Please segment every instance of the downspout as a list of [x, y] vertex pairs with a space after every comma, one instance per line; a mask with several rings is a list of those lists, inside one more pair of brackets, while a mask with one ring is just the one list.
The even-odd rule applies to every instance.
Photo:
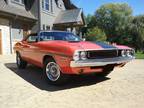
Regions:
[[10, 53], [12, 54], [13, 53], [12, 42], [12, 21], [10, 21], [9, 24], [10, 36]]

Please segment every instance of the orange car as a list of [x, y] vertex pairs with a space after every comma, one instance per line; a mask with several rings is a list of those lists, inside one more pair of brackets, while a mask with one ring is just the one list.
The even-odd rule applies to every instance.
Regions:
[[105, 76], [109, 74], [116, 66], [123, 66], [128, 62], [134, 59], [134, 51], [133, 49], [126, 46], [111, 45], [99, 42], [91, 42], [83, 41], [77, 36], [72, 33], [68, 32], [56, 31], [40, 31], [39, 33], [33, 34], [28, 35], [26, 38], [19, 42], [15, 44], [14, 49], [16, 52], [16, 59], [18, 68], [25, 68], [27, 65], [27, 63], [33, 64], [39, 67], [43, 68], [43, 69], [45, 76], [49, 83], [54, 84], [60, 84], [64, 82], [65, 82], [68, 77], [68, 75], [75, 74], [84, 74], [97, 73], [103, 76]]

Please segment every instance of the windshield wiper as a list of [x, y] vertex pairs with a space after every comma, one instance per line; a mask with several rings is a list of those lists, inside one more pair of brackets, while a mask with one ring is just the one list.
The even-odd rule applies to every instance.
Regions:
[[78, 41], [71, 41], [73, 40], [67, 42], [80, 42], [80, 40]]

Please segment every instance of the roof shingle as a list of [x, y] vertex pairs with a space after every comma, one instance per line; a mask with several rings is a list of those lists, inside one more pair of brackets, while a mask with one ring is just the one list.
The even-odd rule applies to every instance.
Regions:
[[60, 13], [57, 17], [54, 24], [59, 24], [70, 23], [77, 22], [80, 20], [78, 18], [82, 11], [80, 10], [82, 9], [73, 9], [69, 10], [61, 11]]
[[29, 11], [23, 10], [25, 9], [20, 9], [11, 5], [8, 5], [4, 0], [0, 0], [0, 11], [3, 12], [10, 13], [11, 14], [20, 16], [32, 19], [36, 20], [37, 18]]

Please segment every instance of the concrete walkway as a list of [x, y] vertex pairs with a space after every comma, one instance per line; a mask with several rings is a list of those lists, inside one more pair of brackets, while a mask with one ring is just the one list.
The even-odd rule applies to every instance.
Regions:
[[6, 56], [0, 56], [0, 108], [144, 108], [144, 60], [135, 60], [129, 63], [123, 68], [116, 68], [109, 76], [104, 78], [100, 78], [93, 76], [83, 76], [75, 77], [70, 80], [73, 80], [66, 85], [59, 87], [52, 86], [47, 84], [47, 82], [43, 79], [42, 74], [42, 70], [38, 68], [33, 66], [29, 66], [24, 70], [18, 70], [15, 63], [15, 55], [8, 55]]

